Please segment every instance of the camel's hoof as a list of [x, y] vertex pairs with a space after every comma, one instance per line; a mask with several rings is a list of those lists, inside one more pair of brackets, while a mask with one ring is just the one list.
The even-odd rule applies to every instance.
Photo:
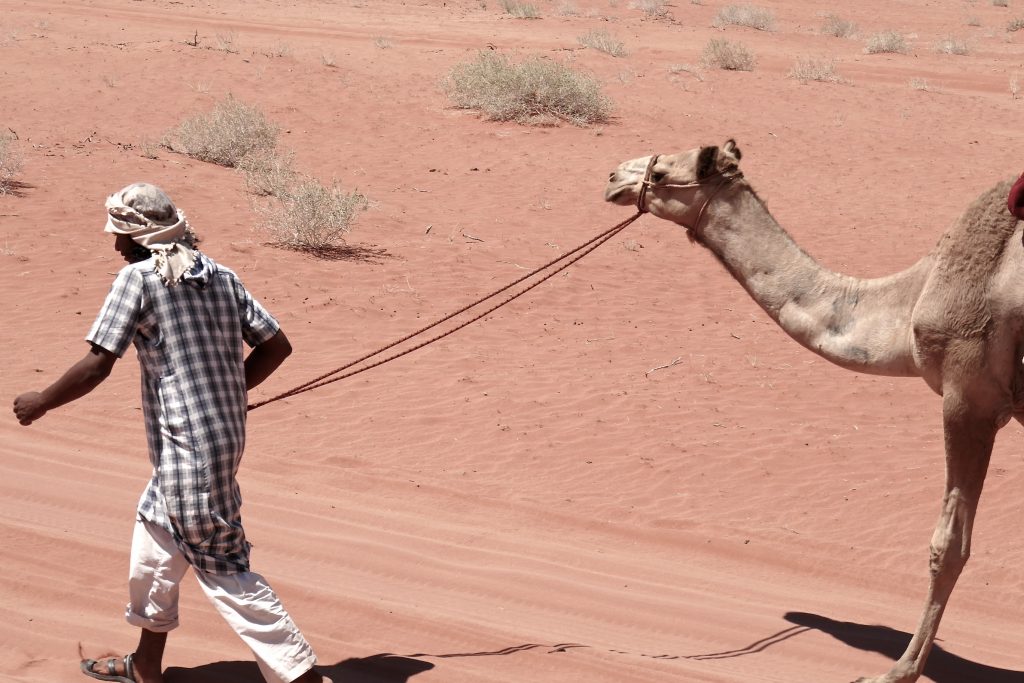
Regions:
[[911, 676], [899, 676], [890, 673], [882, 676], [864, 677], [859, 678], [851, 683], [912, 683], [917, 680], [917, 677]]

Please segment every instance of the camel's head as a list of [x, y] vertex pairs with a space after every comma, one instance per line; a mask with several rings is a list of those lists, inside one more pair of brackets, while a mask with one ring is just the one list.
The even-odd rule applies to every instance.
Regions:
[[698, 222], [710, 199], [723, 183], [741, 176], [738, 166], [741, 153], [734, 140], [730, 139], [721, 147], [707, 146], [672, 155], [647, 156], [626, 161], [611, 173], [605, 192], [605, 200], [622, 205], [636, 205], [658, 217], [678, 223], [692, 230]]

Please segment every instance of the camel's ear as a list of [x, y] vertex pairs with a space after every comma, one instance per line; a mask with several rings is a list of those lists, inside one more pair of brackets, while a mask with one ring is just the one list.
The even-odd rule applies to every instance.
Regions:
[[701, 180], [717, 172], [716, 166], [719, 150], [718, 146], [707, 146], [701, 148], [698, 154], [696, 169], [697, 179]]
[[737, 163], [742, 158], [742, 154], [734, 139], [729, 139], [723, 146], [723, 153], [734, 158]]

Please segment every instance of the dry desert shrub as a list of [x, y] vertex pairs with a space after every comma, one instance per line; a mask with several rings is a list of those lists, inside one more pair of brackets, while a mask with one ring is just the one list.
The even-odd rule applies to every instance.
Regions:
[[844, 81], [836, 72], [837, 59], [829, 58], [798, 57], [794, 66], [789, 72], [788, 76], [804, 83], [811, 81], [834, 83], [839, 83]]
[[1008, 23], [1006, 31], [1010, 32], [1014, 32], [1019, 30], [1024, 29], [1024, 18], [1016, 18]]
[[558, 120], [566, 120], [574, 125], [581, 126], [608, 121], [612, 107], [611, 100], [600, 92], [600, 83], [592, 76], [580, 73], [553, 61], [535, 56], [516, 64], [507, 57], [494, 51], [481, 51], [474, 61], [456, 65], [449, 73], [443, 83], [445, 91], [456, 107], [481, 111], [489, 120], [508, 121], [538, 125], [551, 124]]
[[608, 33], [607, 31], [596, 29], [576, 38], [580, 45], [600, 51], [615, 57], [622, 57], [628, 54], [623, 43]]
[[998, 7], [1007, 7], [1008, 5], [1008, 0], [992, 0], [992, 5]]
[[951, 35], [942, 37], [936, 44], [935, 49], [939, 53], [963, 56], [969, 54], [969, 49], [966, 40]]
[[572, 17], [577, 17], [581, 15], [581, 13], [574, 3], [565, 0], [558, 5], [556, 12], [559, 16]]
[[293, 49], [291, 45], [282, 41], [279, 41], [274, 44], [261, 50], [261, 53], [268, 58], [280, 58], [289, 56], [293, 53]]
[[704, 78], [700, 71], [700, 68], [694, 65], [682, 63], [669, 66], [669, 73], [675, 75], [682, 73], [686, 73], [691, 75], [699, 81], [703, 82]]
[[516, 0], [502, 0], [502, 6], [505, 13], [516, 18], [525, 19], [535, 19], [540, 18], [539, 12], [534, 5], [527, 3], [523, 3]]
[[752, 71], [755, 63], [755, 57], [741, 44], [722, 39], [711, 39], [705, 47], [702, 53], [701, 62], [704, 67], [738, 71]]
[[774, 15], [769, 9], [748, 4], [743, 5], [729, 5], [720, 9], [713, 21], [713, 27], [723, 27], [729, 25], [734, 25], [752, 28], [759, 30], [768, 31], [774, 30]]
[[328, 187], [313, 179], [303, 178], [297, 180], [281, 194], [273, 196], [270, 202], [256, 208], [262, 219], [260, 227], [271, 239], [273, 243], [286, 248], [322, 255], [343, 244], [359, 211], [365, 210], [368, 203], [366, 197], [356, 191], [347, 193], [334, 184]]
[[834, 14], [829, 14], [825, 16], [820, 32], [824, 34], [844, 38], [849, 38], [855, 35], [857, 31], [857, 26], [852, 22], [842, 18]]
[[874, 34], [868, 38], [865, 50], [868, 54], [889, 53], [906, 53], [908, 50], [906, 40], [902, 34], [898, 32], [889, 30]]
[[647, 19], [658, 20], [663, 20], [669, 18], [669, 11], [665, 0], [634, 0], [630, 3], [630, 7], [641, 10]]
[[21, 153], [17, 146], [17, 136], [5, 130], [0, 132], [0, 195], [6, 194], [11, 191], [14, 177], [20, 172], [22, 165], [22, 158]]
[[236, 44], [237, 38], [237, 33], [233, 31], [229, 31], [227, 32], [219, 32], [215, 34], [215, 39], [217, 43], [217, 49], [232, 54], [237, 54], [239, 50]]
[[252, 152], [239, 161], [236, 168], [244, 174], [244, 180], [247, 191], [255, 195], [266, 196], [284, 196], [296, 182], [298, 175], [293, 166], [294, 152], [279, 153], [275, 150], [262, 149]]
[[148, 138], [144, 138], [139, 145], [140, 156], [144, 158], [154, 160], [159, 158], [159, 144]]
[[242, 103], [230, 95], [215, 105], [211, 112], [196, 115], [184, 121], [164, 137], [163, 144], [173, 151], [201, 160], [229, 167], [236, 167], [247, 155], [271, 152], [276, 148], [278, 128], [269, 122], [259, 109]]

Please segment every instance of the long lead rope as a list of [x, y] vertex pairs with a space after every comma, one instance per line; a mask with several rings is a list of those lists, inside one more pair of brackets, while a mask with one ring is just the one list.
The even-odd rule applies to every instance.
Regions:
[[[467, 326], [526, 293], [576, 262], [619, 233], [643, 214], [643, 210], [639, 209], [636, 214], [580, 245], [504, 286], [449, 314], [405, 336], [344, 365], [277, 395], [249, 405], [247, 409], [251, 411], [264, 405], [333, 383], [391, 361], [443, 338]], [[346, 372], [351, 368], [423, 333], [487, 301], [564, 260], [560, 266], [536, 281], [466, 321], [444, 332], [399, 352], [362, 367]]]

